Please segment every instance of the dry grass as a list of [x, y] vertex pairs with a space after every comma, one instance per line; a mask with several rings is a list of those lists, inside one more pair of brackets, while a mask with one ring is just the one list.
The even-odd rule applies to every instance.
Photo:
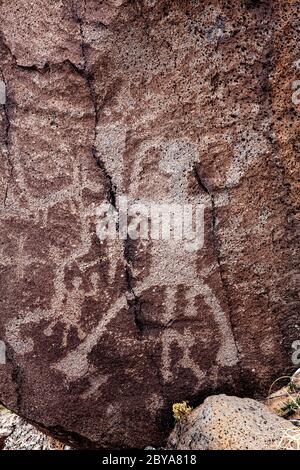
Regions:
[[278, 445], [278, 449], [281, 450], [300, 450], [300, 431], [295, 426], [295, 429], [292, 429], [288, 431], [284, 431], [283, 435]]
[[[292, 377], [288, 376], [283, 376], [275, 380], [271, 386], [269, 391], [269, 395], [267, 399], [267, 403], [270, 408], [276, 413], [283, 417], [290, 418], [295, 418], [295, 421], [299, 421], [299, 425], [300, 423], [300, 404], [300, 390], [294, 385], [292, 381]], [[273, 386], [277, 383], [283, 379], [288, 379], [289, 381], [287, 385], [275, 393], [271, 394]]]
[[[275, 380], [271, 386], [269, 392], [269, 396], [267, 399], [268, 406], [278, 415], [290, 421], [296, 427], [284, 432], [278, 446], [279, 450], [285, 449], [288, 450], [300, 450], [300, 431], [298, 426], [300, 426], [300, 388], [294, 384], [293, 377], [287, 376], [283, 376]], [[276, 392], [271, 394], [274, 385], [284, 379], [288, 379], [288, 384]]]
[[188, 402], [184, 401], [182, 402], [173, 404], [172, 411], [173, 409], [173, 415], [176, 422], [178, 422], [192, 412], [193, 408], [188, 405]]

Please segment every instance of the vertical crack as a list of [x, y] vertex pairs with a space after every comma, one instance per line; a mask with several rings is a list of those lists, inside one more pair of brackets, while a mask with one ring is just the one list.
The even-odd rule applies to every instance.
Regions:
[[[74, 16], [79, 28], [81, 40], [81, 53], [83, 65], [81, 72], [85, 80], [90, 93], [91, 100], [93, 105], [95, 122], [94, 127], [94, 134], [92, 148], [92, 153], [97, 165], [101, 170], [107, 182], [108, 190], [107, 199], [117, 211], [117, 189], [113, 181], [112, 177], [109, 173], [103, 161], [100, 157], [97, 148], [97, 130], [100, 120], [100, 110], [97, 101], [97, 95], [95, 87], [95, 79], [94, 75], [90, 69], [88, 63], [88, 51], [90, 46], [86, 41], [84, 30], [84, 22], [83, 18], [84, 14], [79, 13], [79, 7], [74, 10]], [[134, 292], [134, 280], [130, 264], [131, 264], [130, 251], [130, 240], [128, 238], [124, 240], [124, 248], [125, 276], [127, 291], [128, 292], [127, 301], [128, 307], [133, 316], [135, 324], [139, 333], [142, 334], [144, 329], [141, 307], [141, 301]], [[84, 0], [84, 13], [86, 10], [86, 0]]]
[[5, 79], [3, 71], [1, 69], [0, 73], [1, 73], [2, 80], [5, 85], [5, 103], [1, 106], [3, 106], [5, 123], [5, 131], [4, 142], [6, 157], [8, 162], [9, 168], [9, 174], [8, 181], [6, 185], [3, 203], [4, 207], [6, 207], [7, 197], [8, 199], [9, 186], [13, 176], [13, 165], [10, 154], [11, 140], [10, 133], [11, 135], [11, 128], [10, 115], [8, 95], [7, 88], [7, 82]]
[[18, 364], [14, 357], [14, 355], [11, 347], [7, 344], [6, 346], [7, 350], [6, 355], [8, 363], [10, 363], [12, 367], [12, 371], [11, 376], [12, 380], [15, 385], [16, 399], [16, 408], [18, 413], [20, 413], [22, 406], [22, 397], [23, 377], [23, 373], [20, 364]]
[[129, 310], [132, 314], [134, 319], [134, 322], [140, 335], [144, 334], [145, 324], [142, 312], [142, 302], [140, 298], [136, 294], [134, 290], [134, 277], [132, 271], [130, 267], [131, 261], [131, 247], [132, 243], [130, 239], [127, 237], [124, 242], [124, 249], [125, 271], [125, 276], [129, 298], [127, 298], [127, 302]]
[[208, 185], [201, 176], [199, 172], [199, 168], [195, 166], [194, 171], [195, 178], [200, 189], [208, 195], [210, 199], [211, 203], [211, 228], [213, 249], [215, 254], [215, 258], [217, 263], [221, 282], [226, 301], [228, 308], [228, 316], [230, 327], [235, 345], [239, 362], [239, 351], [235, 336], [233, 322], [233, 308], [229, 292], [228, 284], [225, 278], [224, 271], [221, 261], [220, 244], [219, 239], [217, 233], [217, 212], [214, 193], [210, 189]]
[[[101, 170], [107, 182], [108, 190], [107, 198], [114, 208], [116, 208], [116, 187], [113, 182], [112, 178], [107, 169], [104, 162], [100, 157], [97, 148], [97, 128], [100, 121], [100, 113], [97, 101], [97, 95], [95, 87], [95, 78], [93, 72], [89, 69], [88, 60], [88, 51], [90, 47], [85, 38], [84, 29], [84, 22], [83, 17], [79, 11], [79, 7], [74, 9], [74, 16], [79, 28], [81, 40], [80, 46], [83, 65], [81, 72], [83, 75], [87, 85], [93, 106], [95, 123], [94, 124], [94, 134], [92, 146], [92, 153], [97, 165]], [[84, 11], [86, 11], [86, 0], [84, 0]]]

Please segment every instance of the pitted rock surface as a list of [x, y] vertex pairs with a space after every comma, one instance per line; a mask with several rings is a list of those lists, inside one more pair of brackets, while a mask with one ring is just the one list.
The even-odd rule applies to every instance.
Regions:
[[209, 397], [186, 418], [179, 423], [171, 434], [168, 443], [168, 449], [185, 450], [283, 450], [295, 450], [299, 449], [300, 430], [288, 421], [271, 412], [265, 405], [252, 399], [227, 396], [223, 394]]
[[[292, 85], [299, 77], [299, 1], [175, 1], [69, 0], [56, 2], [17, 0], [0, 2], [0, 79], [5, 83], [6, 101], [0, 108], [1, 166], [0, 338], [7, 347], [7, 365], [0, 365], [0, 400], [11, 409], [48, 429], [61, 432], [84, 446], [119, 448], [163, 445], [172, 425], [171, 404], [185, 399], [193, 402], [216, 390], [250, 394], [263, 392], [282, 371], [291, 367], [292, 342], [299, 339], [299, 315], [297, 246], [299, 173], [299, 106], [292, 101]], [[203, 249], [188, 252], [180, 241], [99, 240], [96, 231], [98, 206], [105, 201], [116, 205], [123, 194], [132, 202], [205, 204], [205, 233]]]

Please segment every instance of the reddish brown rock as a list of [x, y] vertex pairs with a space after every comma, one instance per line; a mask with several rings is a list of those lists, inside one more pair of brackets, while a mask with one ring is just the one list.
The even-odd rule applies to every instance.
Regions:
[[[297, 239], [299, 195], [299, 106], [292, 101], [292, 83], [300, 79], [298, 42], [299, 6], [297, 1], [127, 1], [99, 0], [55, 2], [16, 0], [13, 6], [1, 2], [1, 80], [6, 84], [7, 102], [0, 109], [1, 212], [0, 297], [1, 308], [0, 337], [7, 346], [7, 365], [0, 365], [0, 400], [8, 407], [53, 433], [76, 440], [80, 445], [115, 448], [163, 444], [172, 425], [171, 404], [185, 399], [196, 403], [211, 392], [221, 391], [252, 395], [265, 391], [275, 377], [292, 367], [292, 342], [300, 339], [299, 318]], [[102, 244], [96, 234], [97, 208], [104, 200], [116, 205], [123, 194], [132, 202], [205, 204], [205, 244], [199, 251], [187, 251], [183, 242], [148, 240], [106, 240]]]

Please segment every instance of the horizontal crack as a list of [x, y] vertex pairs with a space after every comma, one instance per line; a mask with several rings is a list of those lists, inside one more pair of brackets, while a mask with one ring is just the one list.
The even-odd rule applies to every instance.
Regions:
[[12, 58], [14, 62], [14, 66], [21, 70], [32, 72], [45, 73], [50, 71], [51, 67], [59, 67], [64, 65], [68, 65], [70, 66], [79, 73], [82, 74], [82, 69], [77, 65], [69, 59], [62, 60], [61, 62], [53, 63], [47, 61], [42, 65], [34, 64], [28, 65], [20, 64], [17, 57], [13, 53], [8, 45], [5, 40], [3, 33], [0, 32], [0, 41], [8, 52]]

